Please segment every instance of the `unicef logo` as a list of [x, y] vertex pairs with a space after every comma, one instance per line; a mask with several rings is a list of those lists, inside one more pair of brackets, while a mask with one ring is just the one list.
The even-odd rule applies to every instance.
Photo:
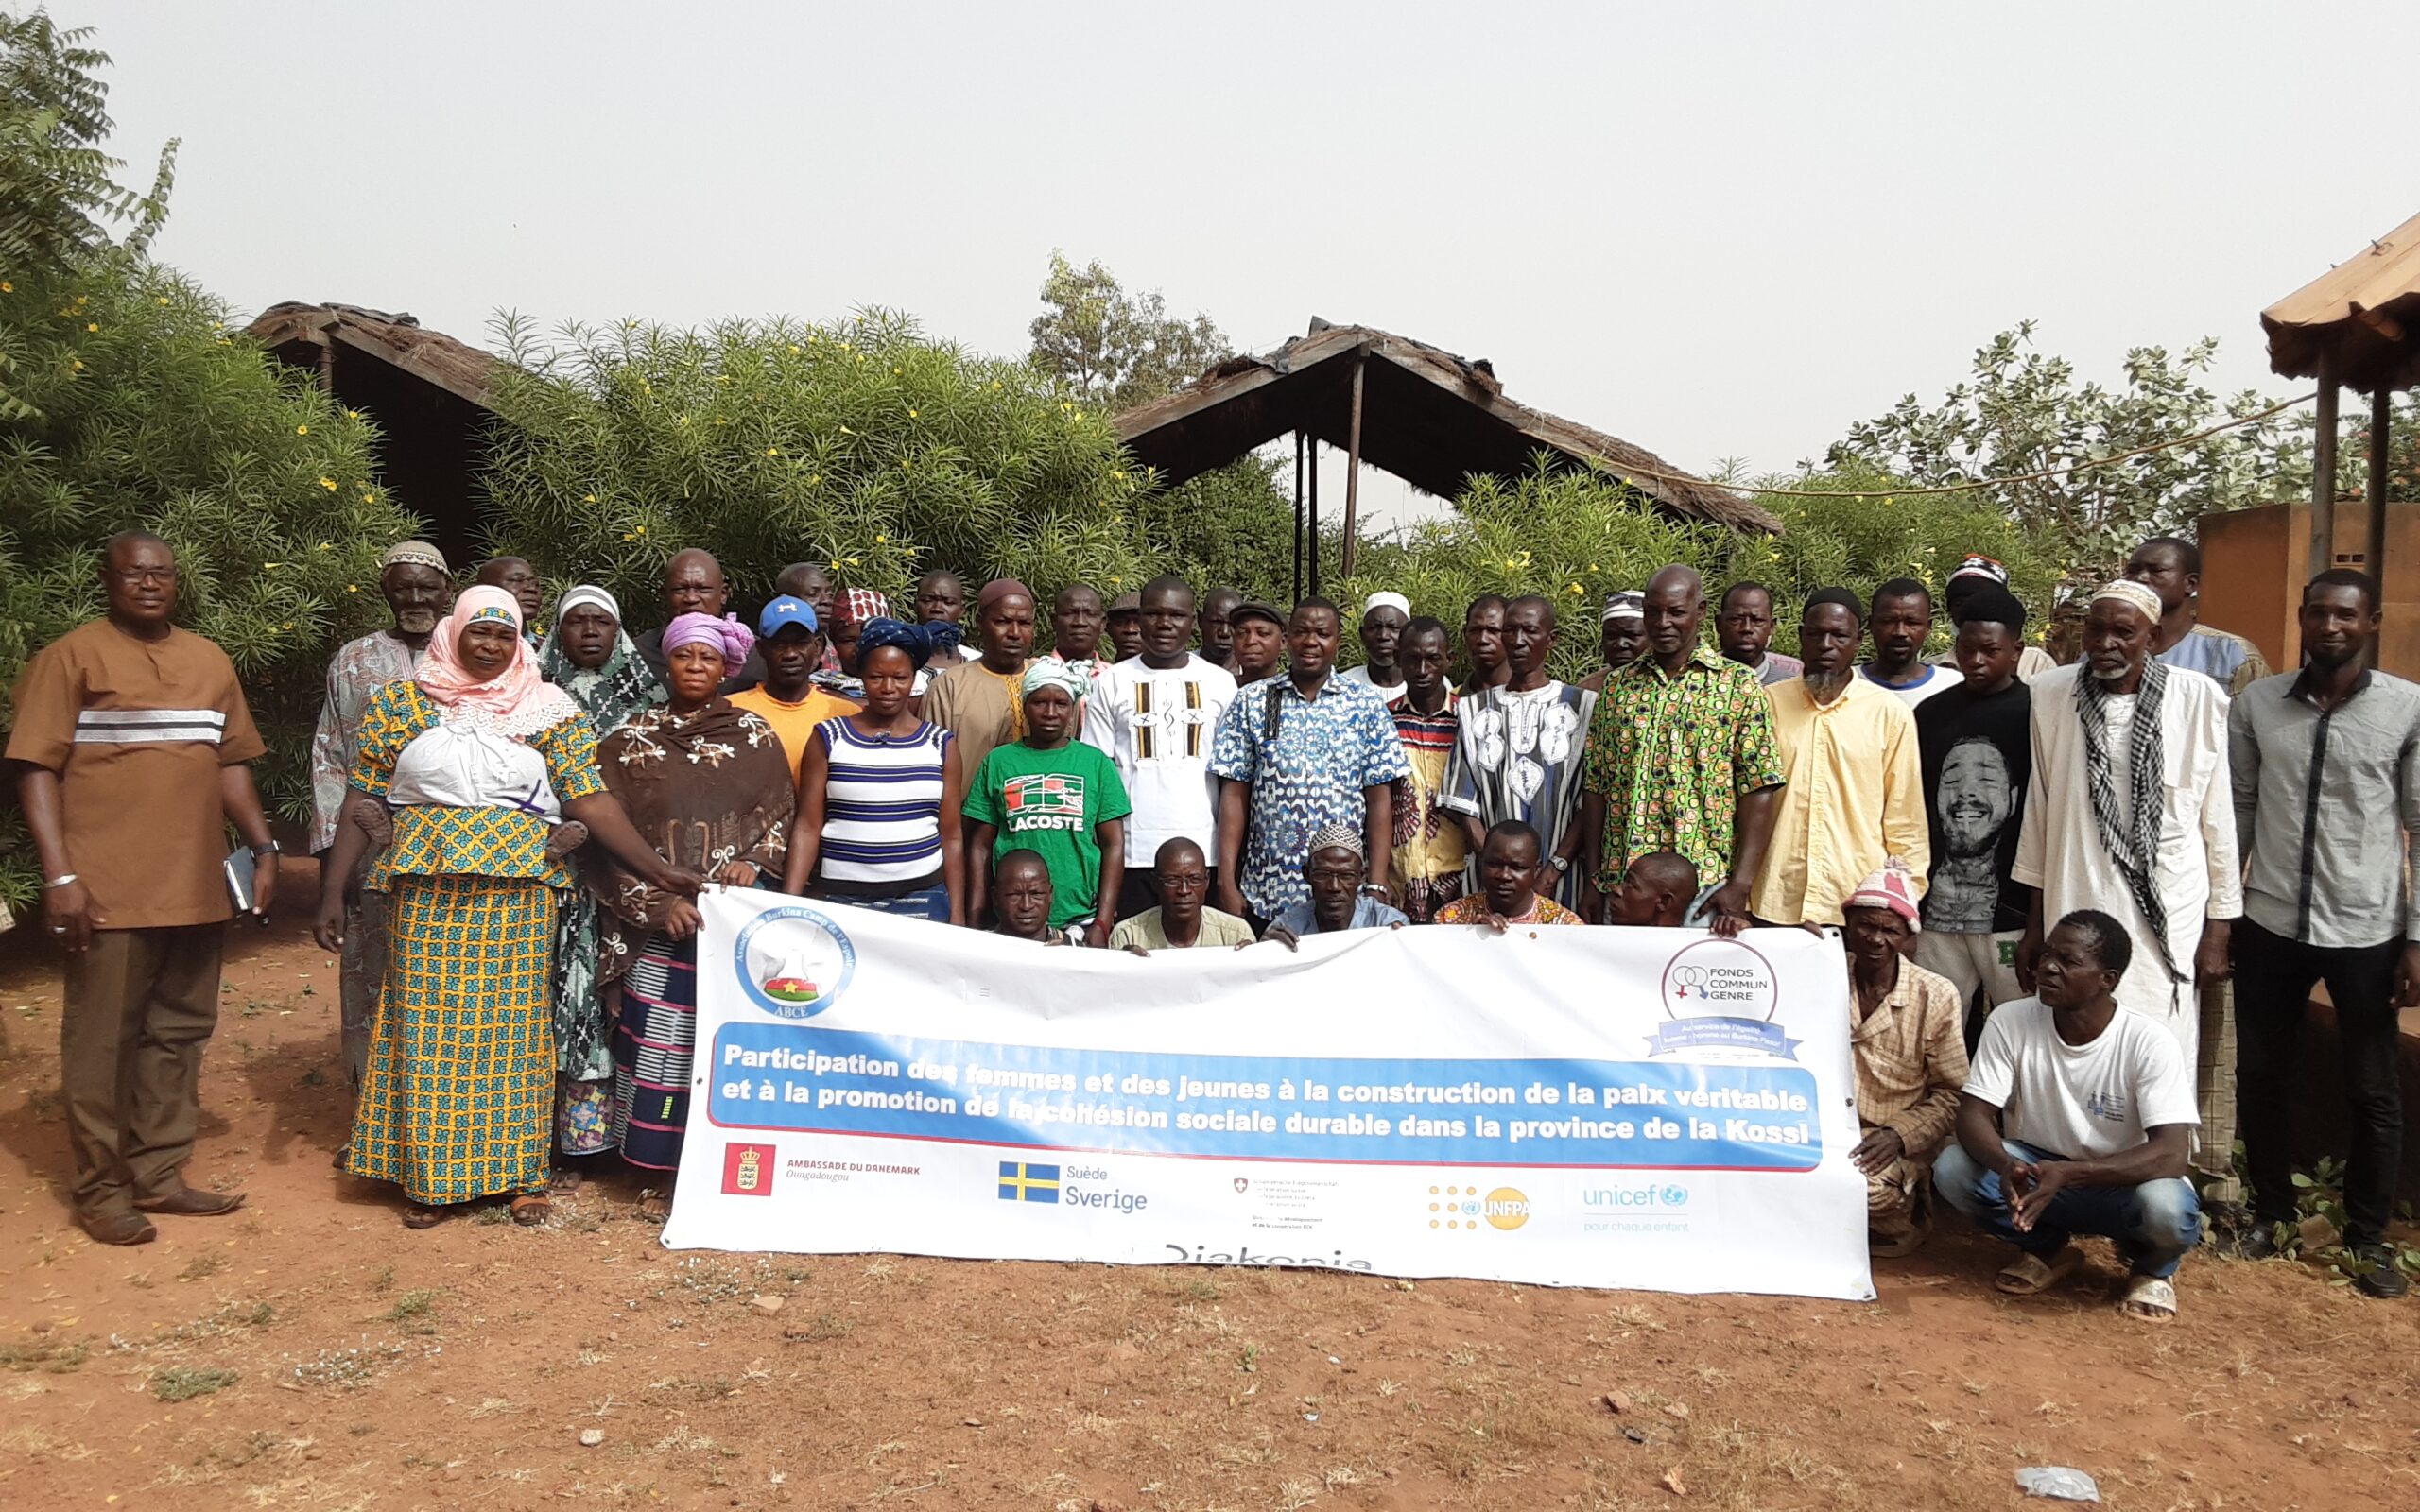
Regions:
[[1665, 1207], [1679, 1207], [1685, 1206], [1689, 1199], [1689, 1194], [1686, 1188], [1678, 1184], [1667, 1184], [1661, 1188], [1658, 1194], [1659, 1199]]
[[855, 952], [849, 938], [830, 917], [814, 908], [795, 905], [768, 909], [740, 930], [734, 948], [734, 971], [747, 996], [761, 1009], [785, 1020], [805, 1020], [831, 1006], [854, 976]]

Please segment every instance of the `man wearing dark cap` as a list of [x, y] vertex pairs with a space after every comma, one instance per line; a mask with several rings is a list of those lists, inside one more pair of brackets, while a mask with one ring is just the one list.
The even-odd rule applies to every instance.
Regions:
[[[1950, 575], [1944, 588], [1943, 607], [1954, 631], [1962, 622], [1961, 610], [1967, 595], [1989, 587], [2009, 588], [2010, 576], [2007, 567], [1996, 559], [1979, 554], [1968, 554]], [[2054, 668], [2060, 663], [2040, 644], [2028, 643], [2020, 649], [2015, 672], [2020, 680], [2029, 682], [2039, 674]], [[1935, 659], [1936, 664], [1951, 667], [1959, 665], [1954, 642], [1951, 649]]]
[[1229, 617], [1231, 635], [1230, 656], [1226, 665], [1239, 686], [1275, 675], [1285, 660], [1285, 617], [1272, 606], [1260, 600], [1238, 600]]
[[1143, 635], [1140, 617], [1141, 604], [1139, 592], [1130, 590], [1117, 595], [1107, 606], [1105, 634], [1114, 649], [1111, 659], [1114, 662], [1127, 661], [1140, 654], [1143, 648]]
[[1965, 1006], [1966, 1040], [1972, 1047], [1991, 1008], [2022, 996], [2014, 955], [2027, 920], [2031, 890], [2010, 879], [2031, 768], [2030, 688], [2016, 674], [2026, 621], [2025, 610], [2005, 588], [1988, 581], [1958, 595], [1955, 654], [1962, 680], [1916, 708], [1920, 770], [1932, 853], [1930, 884], [1922, 902], [1922, 929], [1915, 936], [1915, 961], [1953, 984]]

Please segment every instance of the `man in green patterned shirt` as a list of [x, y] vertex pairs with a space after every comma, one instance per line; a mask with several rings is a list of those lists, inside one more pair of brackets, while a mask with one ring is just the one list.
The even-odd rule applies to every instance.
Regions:
[[1726, 878], [1706, 902], [1707, 913], [1745, 918], [1750, 886], [1762, 863], [1784, 775], [1775, 747], [1770, 700], [1754, 673], [1701, 644], [1700, 630], [1707, 609], [1702, 578], [1692, 568], [1673, 564], [1657, 573], [1646, 592], [1647, 655], [1609, 675], [1590, 725], [1582, 770], [1582, 855], [1594, 863], [1591, 920], [1601, 917], [1601, 897], [1618, 884], [1633, 858], [1665, 850], [1685, 856], [1705, 876]]

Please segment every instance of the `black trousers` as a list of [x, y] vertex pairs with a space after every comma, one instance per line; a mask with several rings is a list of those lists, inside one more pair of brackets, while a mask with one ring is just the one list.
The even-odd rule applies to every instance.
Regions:
[[2325, 981], [2335, 1009], [2351, 1132], [2344, 1187], [2347, 1246], [2379, 1244], [2383, 1240], [2401, 1157], [2402, 1115], [2397, 1062], [2398, 1017], [2394, 1000], [2394, 977], [2403, 940], [2364, 948], [2320, 948], [2272, 934], [2246, 919], [2238, 921], [2233, 934], [2238, 1063], [2238, 1125], [2258, 1217], [2265, 1222], [2292, 1221], [2296, 1211], [2290, 1175], [2290, 1116], [2295, 1089], [2296, 1046], [2313, 983]]

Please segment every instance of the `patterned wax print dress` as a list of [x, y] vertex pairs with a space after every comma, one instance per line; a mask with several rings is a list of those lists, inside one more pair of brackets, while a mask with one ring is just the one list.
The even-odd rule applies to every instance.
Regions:
[[[513, 809], [427, 805], [398, 808], [392, 842], [364, 884], [390, 897], [391, 946], [347, 1162], [354, 1175], [398, 1183], [411, 1202], [435, 1206], [545, 1190], [556, 1059], [551, 1019], [550, 965], [559, 895], [575, 884], [568, 865], [545, 856], [550, 826], [539, 814]], [[439, 709], [415, 681], [381, 688], [365, 711], [353, 785], [385, 799], [399, 757], [412, 740], [441, 723]], [[592, 725], [585, 714], [573, 713], [525, 741], [544, 759], [548, 784], [566, 801], [603, 791]]]

